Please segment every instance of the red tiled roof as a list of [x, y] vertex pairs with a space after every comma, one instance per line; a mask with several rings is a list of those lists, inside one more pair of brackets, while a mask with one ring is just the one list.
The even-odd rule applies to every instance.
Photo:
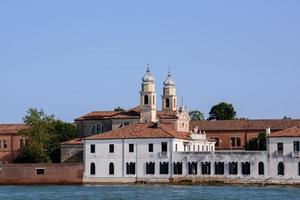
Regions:
[[92, 140], [111, 139], [134, 139], [153, 138], [169, 138], [188, 139], [189, 137], [189, 133], [179, 132], [173, 129], [166, 125], [162, 124], [158, 125], [152, 124], [133, 124], [126, 126], [109, 132], [91, 136], [84, 139], [88, 140]]
[[157, 117], [161, 119], [175, 119], [177, 118], [176, 113], [175, 111], [167, 111], [169, 112], [165, 111], [158, 111], [157, 113]]
[[25, 125], [23, 124], [0, 124], [0, 134], [17, 134], [20, 129], [25, 128]]
[[269, 127], [273, 130], [282, 130], [295, 126], [300, 126], [300, 120], [292, 120], [288, 119], [280, 120], [267, 120], [261, 119], [263, 120], [221, 120], [211, 121], [207, 120], [195, 121], [191, 121], [190, 124], [190, 129], [193, 130], [197, 125], [201, 131], [248, 131], [252, 130], [256, 131], [263, 130]]
[[81, 138], [77, 138], [64, 142], [63, 142], [60, 144], [67, 145], [78, 145], [83, 144], [83, 139]]
[[[75, 121], [88, 120], [93, 120], [112, 119], [139, 119], [141, 110], [140, 106], [138, 106], [136, 107], [124, 112], [120, 111], [97, 111], [91, 112], [87, 114], [75, 119]], [[158, 118], [163, 119], [176, 119], [176, 112], [171, 111], [169, 112], [158, 111], [157, 114]]]
[[272, 133], [267, 137], [269, 137], [273, 138], [274, 137], [300, 137], [300, 126], [295, 126], [284, 130]]

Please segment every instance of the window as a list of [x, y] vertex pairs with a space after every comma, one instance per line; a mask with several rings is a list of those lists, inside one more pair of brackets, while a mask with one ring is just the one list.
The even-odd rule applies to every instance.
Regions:
[[104, 132], [104, 128], [102, 123], [97, 123], [99, 124], [95, 124], [92, 128], [92, 132], [93, 136], [95, 134], [103, 133]]
[[152, 100], [153, 98], [152, 104], [155, 105], [155, 95], [153, 95], [153, 97]]
[[214, 138], [216, 141], [215, 146], [218, 147], [219, 147], [219, 138]]
[[281, 162], [279, 162], [278, 165], [278, 175], [284, 175], [284, 164]]
[[168, 98], [166, 98], [166, 108], [169, 108], [170, 106], [170, 99]]
[[295, 152], [299, 152], [300, 148], [299, 141], [294, 141], [294, 150]]
[[130, 123], [128, 122], [124, 122], [124, 126], [128, 126]]
[[240, 147], [241, 145], [241, 139], [238, 137], [231, 137], [231, 147]]
[[211, 173], [211, 163], [209, 162], [202, 162], [202, 174], [205, 175], [210, 175]]
[[215, 174], [218, 175], [224, 175], [224, 162], [215, 162]]
[[90, 175], [95, 175], [95, 163], [91, 163], [90, 166]]
[[90, 147], [90, 153], [95, 153], [95, 144], [91, 144]]
[[178, 144], [175, 144], [175, 150], [177, 153], [178, 149]]
[[161, 145], [161, 151], [163, 152], [167, 152], [168, 148], [167, 146], [167, 142], [162, 142]]
[[20, 139], [20, 148], [24, 148], [26, 145], [26, 139]]
[[298, 164], [298, 174], [300, 177], [300, 161]]
[[264, 175], [264, 163], [263, 162], [259, 162], [258, 167], [258, 174], [260, 175]]
[[130, 153], [134, 152], [134, 144], [129, 144], [129, 151]]
[[2, 148], [2, 140], [0, 140], [0, 148]]
[[200, 151], [200, 145], [198, 145], [198, 151]]
[[149, 152], [153, 152], [153, 144], [151, 143], [149, 144], [148, 145], [148, 150]]
[[195, 145], [193, 145], [193, 151], [195, 151]]
[[169, 163], [167, 162], [161, 162], [160, 165], [160, 174], [168, 174], [169, 168]]
[[43, 168], [37, 168], [36, 170], [36, 174], [39, 175], [43, 175], [45, 173], [45, 169]]
[[283, 143], [277, 143], [277, 151], [282, 152], [283, 150]]
[[230, 162], [229, 165], [229, 174], [232, 175], [237, 175], [238, 173], [238, 163], [236, 162]]
[[250, 175], [250, 163], [248, 162], [243, 162], [242, 165], [242, 174], [245, 175]]
[[7, 148], [7, 140], [3, 140], [3, 148]]
[[196, 175], [197, 173], [197, 162], [189, 162], [188, 165], [188, 171], [189, 175]]
[[173, 167], [174, 170], [174, 174], [177, 175], [181, 175], [182, 173], [182, 162], [174, 162], [174, 166], [173, 164], [174, 168]]
[[109, 175], [114, 175], [114, 165], [115, 164], [111, 163], [109, 165]]
[[149, 175], [154, 175], [155, 173], [155, 163], [153, 162], [147, 162], [146, 165], [146, 174]]
[[134, 175], [135, 173], [135, 163], [131, 162], [130, 163], [126, 163], [127, 168], [125, 169], [127, 169], [126, 172], [127, 170], [127, 175]]
[[144, 105], [148, 105], [149, 102], [148, 95], [145, 95], [144, 98]]
[[109, 153], [114, 153], [114, 144], [109, 144]]

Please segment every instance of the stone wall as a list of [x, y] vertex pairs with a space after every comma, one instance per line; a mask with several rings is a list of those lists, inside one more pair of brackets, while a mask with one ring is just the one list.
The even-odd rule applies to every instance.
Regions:
[[0, 167], [0, 184], [4, 185], [9, 184], [82, 184], [82, 180], [83, 166], [82, 164], [6, 164], [1, 166]]
[[63, 144], [59, 147], [61, 147], [61, 163], [83, 163], [83, 144], [73, 144], [71, 145], [67, 144]]

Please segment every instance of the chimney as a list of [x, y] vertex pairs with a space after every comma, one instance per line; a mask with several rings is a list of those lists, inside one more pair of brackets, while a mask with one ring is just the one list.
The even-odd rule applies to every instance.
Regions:
[[266, 129], [266, 135], [270, 135], [271, 133], [271, 129], [272, 128], [268, 127]]

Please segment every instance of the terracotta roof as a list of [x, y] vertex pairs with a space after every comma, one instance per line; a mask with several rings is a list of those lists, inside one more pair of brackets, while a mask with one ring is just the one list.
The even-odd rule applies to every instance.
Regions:
[[[114, 119], [139, 119], [141, 110], [140, 106], [137, 106], [137, 107], [130, 109], [129, 110], [124, 112], [120, 111], [97, 111], [91, 112], [80, 117], [75, 119], [75, 121], [88, 120], [95, 120]], [[158, 111], [157, 114], [158, 118], [163, 119], [176, 119], [176, 112], [171, 111], [169, 112]]]
[[267, 137], [272, 137], [270, 138], [275, 137], [300, 137], [300, 126], [295, 126], [284, 130], [272, 133]]
[[63, 142], [60, 144], [67, 145], [78, 145], [83, 144], [83, 139], [81, 138], [77, 138], [64, 142]]
[[179, 132], [173, 129], [166, 125], [162, 124], [158, 125], [158, 126], [154, 124], [132, 124], [127, 126], [126, 126], [109, 132], [95, 135], [85, 138], [87, 140], [91, 140], [112, 139], [132, 139], [153, 138], [172, 138], [185, 139], [189, 139], [189, 133]]
[[157, 117], [161, 119], [175, 119], [177, 118], [176, 113], [176, 111], [167, 111], [169, 112], [165, 111], [158, 111], [157, 113]]
[[20, 129], [25, 128], [25, 125], [23, 124], [0, 124], [0, 134], [17, 134]]
[[224, 120], [208, 121], [210, 120], [192, 121], [190, 123], [190, 129], [193, 130], [197, 125], [201, 131], [237, 131], [239, 130], [244, 131], [254, 130], [257, 131], [267, 129], [265, 128], [270, 127], [272, 131], [282, 130], [295, 126], [300, 126], [300, 120], [292, 120], [288, 119], [280, 120], [267, 120], [263, 119], [261, 120]]

